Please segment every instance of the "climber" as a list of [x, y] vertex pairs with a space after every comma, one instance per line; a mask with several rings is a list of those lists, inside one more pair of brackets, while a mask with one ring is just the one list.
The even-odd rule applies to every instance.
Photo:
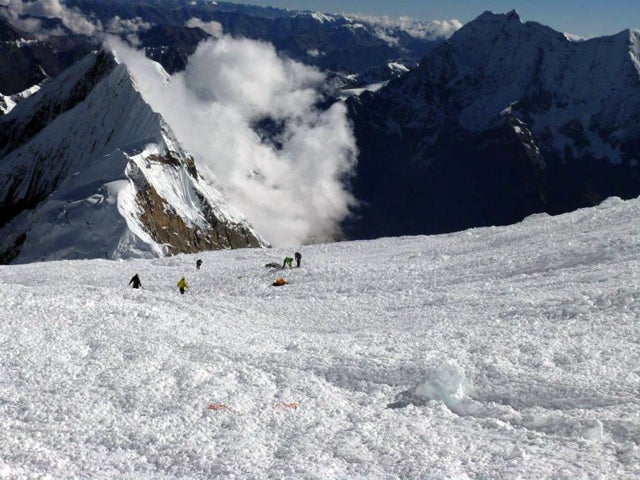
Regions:
[[130, 279], [129, 285], [133, 284], [133, 288], [137, 289], [141, 287], [141, 281], [137, 273]]
[[179, 281], [177, 285], [179, 289], [181, 294], [184, 294], [185, 290], [185, 289], [189, 288], [189, 287], [184, 277], [182, 277]]

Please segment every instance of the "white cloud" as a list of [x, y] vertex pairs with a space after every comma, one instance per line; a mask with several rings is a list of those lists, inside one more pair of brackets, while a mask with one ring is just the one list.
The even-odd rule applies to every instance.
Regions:
[[208, 22], [203, 22], [200, 18], [194, 17], [188, 20], [186, 24], [187, 27], [193, 28], [197, 27], [208, 33], [215, 38], [221, 38], [223, 35], [223, 28], [222, 24], [214, 21]]
[[420, 21], [405, 16], [401, 17], [375, 16], [360, 14], [347, 14], [347, 18], [369, 24], [377, 28], [377, 34], [386, 41], [390, 43], [398, 42], [393, 36], [392, 29], [398, 29], [415, 38], [431, 40], [440, 39], [447, 39], [456, 31], [462, 27], [462, 23], [455, 19], [448, 20]]
[[[9, 9], [1, 11], [13, 26], [21, 30], [41, 36], [57, 36], [67, 34], [61, 29], [45, 29], [40, 18], [58, 18], [66, 28], [76, 34], [89, 35], [100, 35], [106, 32], [121, 35], [128, 35], [134, 44], [137, 40], [135, 34], [149, 29], [151, 25], [139, 18], [129, 19], [122, 19], [117, 16], [111, 19], [105, 29], [100, 21], [91, 19], [75, 8], [69, 8], [58, 0], [38, 0], [27, 2], [20, 0], [4, 0], [3, 5]], [[30, 17], [20, 18], [27, 15]]]
[[107, 32], [115, 34], [128, 34], [142, 32], [151, 28], [151, 24], [138, 17], [131, 19], [122, 19], [118, 16], [114, 16], [109, 22], [106, 28]]
[[61, 35], [65, 33], [59, 30], [47, 30], [42, 28], [42, 22], [36, 19], [23, 19], [19, 17], [22, 15], [29, 15], [33, 17], [59, 18], [65, 27], [74, 33], [85, 35], [92, 35], [102, 31], [102, 24], [98, 21], [93, 21], [89, 19], [78, 10], [68, 8], [58, 0], [38, 0], [30, 2], [24, 2], [21, 0], [10, 0], [5, 2], [5, 6], [9, 9], [2, 11], [6, 18], [16, 27], [27, 32], [42, 35]]
[[[113, 39], [109, 43], [131, 71], [144, 97], [169, 123], [179, 139], [196, 158], [197, 164], [204, 176], [215, 180], [222, 188], [230, 203], [244, 213], [257, 229], [274, 245], [297, 245], [305, 242], [329, 240], [355, 201], [341, 181], [354, 168], [356, 156], [355, 143], [344, 105], [337, 103], [324, 112], [314, 107], [319, 98], [316, 88], [323, 82], [324, 76], [315, 69], [278, 57], [272, 45], [258, 42], [224, 37], [220, 40], [203, 42], [189, 61], [186, 71], [172, 76], [170, 83], [158, 73], [157, 67], [142, 54]], [[267, 116], [282, 128], [276, 146], [260, 137], [251, 126]]]
[[151, 24], [138, 17], [131, 19], [122, 19], [118, 16], [114, 16], [109, 22], [106, 27], [106, 32], [109, 33], [119, 35], [124, 35], [130, 44], [134, 46], [140, 46], [141, 42], [137, 34], [145, 31], [151, 29]]

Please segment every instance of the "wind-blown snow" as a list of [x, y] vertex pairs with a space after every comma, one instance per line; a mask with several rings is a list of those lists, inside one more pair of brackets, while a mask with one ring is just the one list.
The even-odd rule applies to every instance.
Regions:
[[[599, 478], [632, 479], [640, 477], [640, 322], [640, 225], [640, 201], [609, 200], [600, 206], [557, 217], [538, 215], [510, 227], [476, 229], [450, 235], [395, 238], [304, 247], [301, 269], [269, 270], [263, 264], [294, 253], [285, 249], [223, 251], [151, 260], [111, 261], [71, 261], [0, 267], [0, 478], [372, 478], [521, 478]], [[138, 271], [145, 289], [133, 291], [126, 283]], [[192, 288], [182, 297], [175, 284], [184, 275]], [[280, 275], [290, 282], [282, 288], [269, 286]], [[201, 270], [194, 269], [196, 257], [205, 260]]]
[[1, 12], [13, 25], [25, 31], [41, 35], [65, 35], [65, 32], [60, 29], [50, 30], [42, 28], [42, 22], [37, 18], [21, 18], [25, 14], [30, 15], [34, 17], [59, 18], [67, 29], [76, 34], [87, 35], [92, 35], [101, 32], [103, 28], [100, 22], [92, 19], [89, 19], [76, 8], [69, 8], [59, 0], [38, 0], [32, 1], [14, 0], [10, 0], [4, 4], [9, 8]]

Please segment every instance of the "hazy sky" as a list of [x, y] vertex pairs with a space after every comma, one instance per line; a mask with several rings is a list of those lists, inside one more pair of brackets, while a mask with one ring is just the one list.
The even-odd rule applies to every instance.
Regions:
[[464, 23], [473, 19], [487, 9], [500, 14], [516, 8], [523, 21], [536, 21], [547, 25], [557, 30], [589, 37], [616, 33], [627, 28], [640, 28], [640, 0], [244, 0], [233, 2], [238, 3], [304, 10], [314, 10], [331, 13], [365, 13], [377, 15], [402, 16], [410, 16], [420, 20], [445, 20], [455, 18]]

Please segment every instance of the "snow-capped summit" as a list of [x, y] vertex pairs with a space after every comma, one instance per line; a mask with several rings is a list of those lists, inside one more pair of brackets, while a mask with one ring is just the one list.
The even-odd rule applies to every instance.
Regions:
[[[519, 109], [524, 116], [531, 113], [527, 102], [539, 103], [541, 95], [548, 97], [550, 104], [537, 104], [552, 118], [536, 119], [540, 125], [561, 127], [563, 123], [575, 118], [576, 110], [572, 105], [584, 105], [587, 109], [581, 109], [580, 116], [590, 120], [595, 115], [602, 131], [629, 121], [640, 109], [640, 89], [637, 81], [639, 74], [637, 32], [626, 30], [616, 35], [598, 38], [578, 43], [568, 41], [565, 35], [535, 22], [521, 23], [515, 11], [502, 15], [486, 12], [476, 20], [466, 25], [452, 37], [447, 47], [452, 52], [448, 63], [431, 63], [429, 56], [422, 63], [427, 78], [439, 80], [444, 72], [439, 66], [446, 66], [446, 72], [456, 72], [450, 80], [460, 92], [475, 98], [465, 104], [461, 112], [461, 121], [466, 128], [477, 130], [483, 128], [497, 112], [512, 104], [520, 102]], [[591, 154], [599, 154], [599, 139], [592, 139]], [[611, 161], [620, 161], [620, 156], [609, 156]]]
[[0, 157], [0, 233], [5, 240], [0, 257], [4, 263], [66, 258], [112, 258], [138, 256], [155, 256], [220, 248], [257, 246], [265, 243], [240, 214], [227, 205], [219, 192], [201, 178], [191, 157], [184, 151], [166, 123], [143, 99], [125, 65], [118, 63], [111, 53], [101, 52], [87, 56], [0, 119]]
[[515, 10], [505, 14], [486, 12], [454, 33], [449, 40], [424, 56], [419, 67], [375, 93], [350, 100], [360, 151], [356, 193], [363, 202], [362, 222], [349, 230], [356, 236], [377, 236], [381, 227], [386, 235], [442, 232], [484, 225], [513, 223], [534, 212], [558, 213], [596, 204], [611, 195], [628, 198], [640, 195], [640, 34], [632, 29], [610, 36], [575, 42], [562, 33], [535, 22], [522, 22]]

